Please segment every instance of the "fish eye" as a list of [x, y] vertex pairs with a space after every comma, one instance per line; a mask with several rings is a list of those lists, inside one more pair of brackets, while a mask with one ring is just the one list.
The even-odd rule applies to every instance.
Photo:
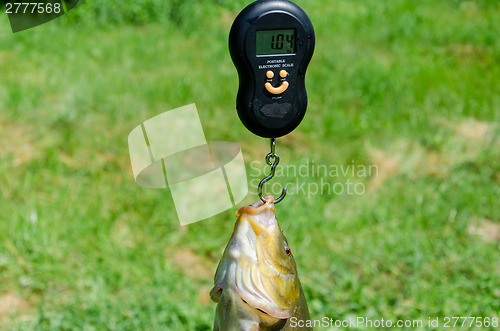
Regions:
[[286, 245], [285, 246], [285, 251], [288, 256], [290, 256], [291, 255], [291, 251], [289, 247]]

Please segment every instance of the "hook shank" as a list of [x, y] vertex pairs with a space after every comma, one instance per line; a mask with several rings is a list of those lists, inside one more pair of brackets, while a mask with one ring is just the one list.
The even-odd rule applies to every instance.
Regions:
[[[262, 201], [266, 203], [267, 201], [263, 195], [262, 190], [264, 184], [274, 177], [276, 169], [279, 163], [280, 159], [278, 154], [276, 154], [275, 149], [276, 139], [271, 137], [271, 152], [266, 155], [266, 162], [271, 168], [270, 174], [260, 181], [258, 186], [259, 196]], [[275, 199], [274, 203], [276, 204], [282, 201], [286, 195], [287, 189], [283, 187], [282, 192], [279, 198]]]

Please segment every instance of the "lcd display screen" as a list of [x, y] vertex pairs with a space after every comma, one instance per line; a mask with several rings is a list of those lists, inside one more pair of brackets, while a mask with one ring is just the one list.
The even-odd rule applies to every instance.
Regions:
[[256, 51], [257, 55], [266, 55], [289, 54], [294, 54], [296, 51], [296, 34], [295, 29], [283, 29], [281, 30], [258, 30], [256, 33]]

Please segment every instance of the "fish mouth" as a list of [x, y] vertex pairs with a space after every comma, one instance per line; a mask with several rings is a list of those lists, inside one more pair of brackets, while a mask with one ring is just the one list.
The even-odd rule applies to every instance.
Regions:
[[241, 208], [236, 212], [236, 216], [239, 217], [244, 213], [252, 215], [257, 215], [261, 213], [266, 209], [270, 209], [275, 213], [274, 203], [275, 199], [274, 196], [267, 196], [266, 198], [266, 202], [260, 200], [251, 205], [245, 206]]
[[[257, 235], [262, 231], [270, 227], [277, 225], [276, 216], [276, 211], [274, 205], [275, 197], [273, 196], [266, 197], [266, 202], [259, 201], [251, 205], [242, 207], [236, 212], [236, 216], [239, 217], [244, 214], [246, 214], [251, 217], [246, 217], [245, 219], [252, 227], [254, 231]], [[238, 226], [240, 224], [236, 224], [235, 231]]]

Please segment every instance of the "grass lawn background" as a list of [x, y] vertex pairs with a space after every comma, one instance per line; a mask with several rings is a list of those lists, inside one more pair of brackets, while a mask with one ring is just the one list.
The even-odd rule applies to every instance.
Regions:
[[[13, 330], [209, 330], [212, 325], [215, 306], [208, 298], [217, 264], [234, 225], [235, 209], [187, 227], [180, 227], [169, 190], [145, 190], [134, 183], [128, 154], [127, 135], [136, 125], [164, 111], [196, 102], [207, 139], [238, 142], [243, 150], [250, 182], [261, 178], [269, 142], [248, 132], [235, 114], [237, 76], [227, 50], [227, 38], [232, 21], [247, 2], [229, 1], [111, 1], [101, 4], [90, 0], [53, 22], [16, 34], [0, 32], [0, 329]], [[282, 175], [270, 183], [290, 183], [290, 195], [277, 207], [278, 218], [292, 248], [313, 318], [329, 317], [342, 320], [351, 317], [424, 320], [433, 317], [460, 316], [500, 317], [500, 19], [499, 1], [312, 0], [296, 2], [308, 13], [316, 29], [316, 50], [306, 78], [310, 106], [303, 122], [293, 133], [277, 141], [277, 151], [281, 157]], [[378, 166], [374, 176], [299, 176], [298, 180], [283, 168], [307, 164], [334, 166]], [[311, 189], [323, 183], [345, 185], [348, 181], [364, 185], [364, 194], [307, 194], [299, 190], [300, 183]], [[254, 187], [241, 206], [258, 200]], [[7, 15], [0, 15], [0, 25], [8, 27]]]

